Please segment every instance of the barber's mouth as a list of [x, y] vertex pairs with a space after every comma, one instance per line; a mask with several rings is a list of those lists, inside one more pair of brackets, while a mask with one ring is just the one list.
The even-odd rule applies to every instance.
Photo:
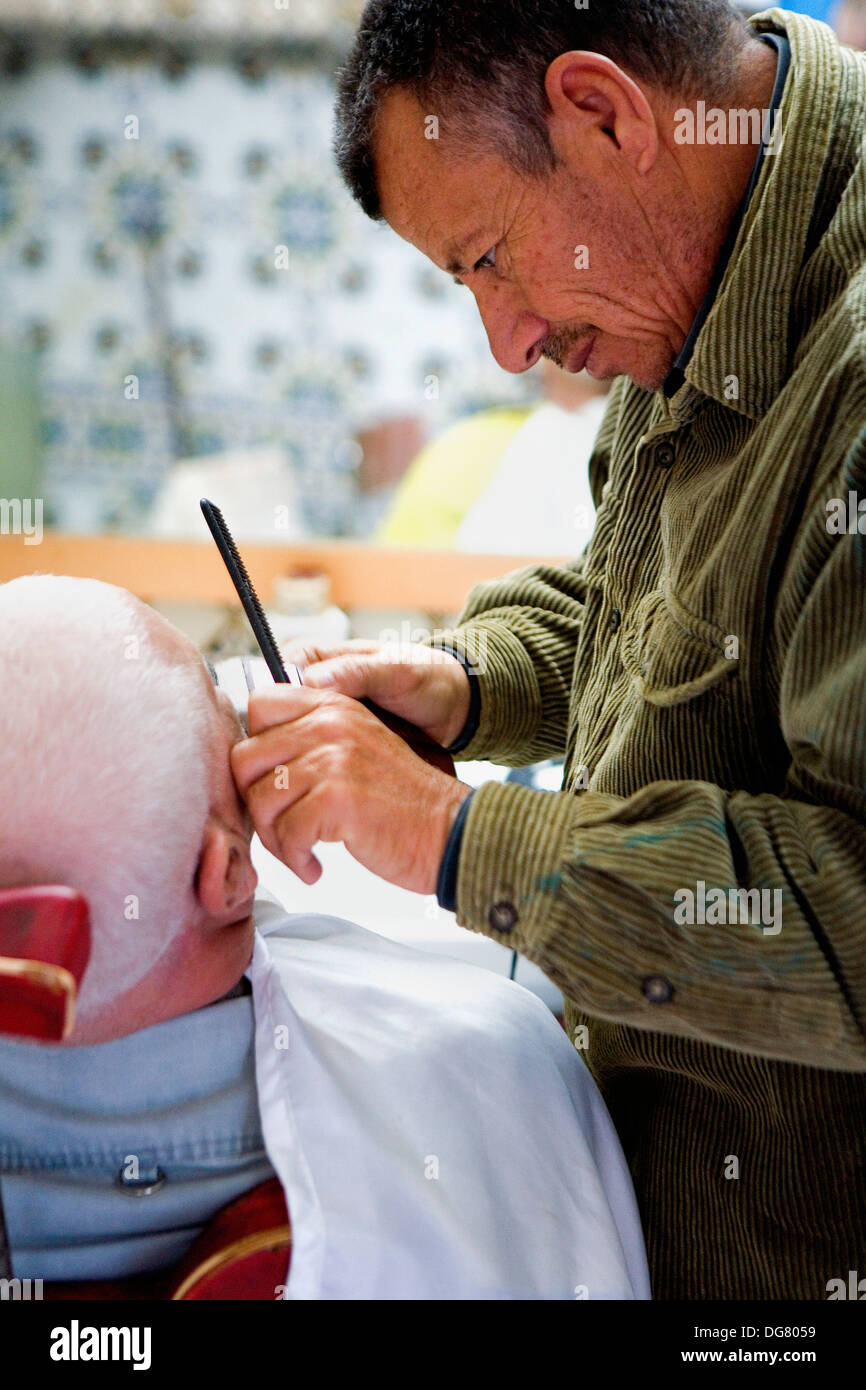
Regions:
[[595, 338], [592, 338], [586, 346], [578, 350], [575, 355], [568, 359], [566, 370], [570, 373], [576, 374], [584, 369], [595, 345]]

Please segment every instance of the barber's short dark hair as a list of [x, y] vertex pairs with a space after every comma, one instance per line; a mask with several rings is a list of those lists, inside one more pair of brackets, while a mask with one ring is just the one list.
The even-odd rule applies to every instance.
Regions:
[[447, 118], [450, 134], [480, 150], [494, 150], [529, 177], [554, 170], [556, 162], [547, 131], [548, 106], [543, 80], [549, 64], [563, 51], [586, 50], [604, 54], [638, 80], [689, 99], [723, 100], [733, 87], [738, 52], [746, 35], [745, 24], [726, 0], [587, 0], [586, 8], [577, 8], [575, 0], [368, 0], [350, 56], [340, 72], [336, 116], [335, 154], [341, 173], [355, 199], [372, 219], [383, 219], [373, 157], [377, 113], [388, 90], [401, 87], [411, 91], [429, 113]]

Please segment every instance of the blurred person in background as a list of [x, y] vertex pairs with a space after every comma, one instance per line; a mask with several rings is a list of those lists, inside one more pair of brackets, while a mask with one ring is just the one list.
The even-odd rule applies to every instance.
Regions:
[[484, 411], [460, 421], [427, 446], [412, 463], [377, 538], [380, 542], [485, 552], [568, 556], [583, 548], [591, 533], [594, 509], [588, 474], [589, 457], [604, 413], [607, 384], [596, 382], [584, 372], [569, 376], [547, 359], [540, 364], [543, 402], [525, 409], [503, 407]]
[[841, 43], [857, 50], [866, 50], [866, 0], [842, 0], [831, 12], [831, 21]]

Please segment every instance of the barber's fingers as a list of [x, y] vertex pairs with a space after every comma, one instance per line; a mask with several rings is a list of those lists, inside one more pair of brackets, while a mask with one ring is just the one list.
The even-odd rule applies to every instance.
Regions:
[[[342, 655], [308, 667], [304, 673], [305, 688], [324, 687], [359, 701], [366, 698], [380, 707], [413, 723], [436, 741], [448, 746], [464, 727], [469, 710], [471, 690], [468, 676], [462, 663], [450, 653], [422, 643], [389, 643], [382, 643], [376, 651]], [[325, 676], [330, 676], [332, 684], [325, 686]]]
[[343, 654], [309, 666], [304, 670], [304, 682], [307, 687], [335, 690], [344, 695], [357, 699], [366, 697], [398, 714], [407, 712], [403, 707], [407, 700], [411, 700], [423, 679], [428, 663], [415, 658], [404, 648], [384, 645], [376, 651]]
[[[247, 729], [250, 738], [275, 726], [291, 724], [317, 712], [342, 707], [345, 716], [346, 709], [359, 707], [336, 691], [324, 691], [311, 688], [279, 684], [251, 694], [248, 705]], [[332, 724], [325, 714], [322, 728], [331, 728]]]
[[361, 704], [333, 692], [305, 691], [297, 688], [279, 687], [275, 690], [255, 694], [250, 698], [249, 737], [235, 744], [230, 751], [231, 768], [239, 792], [245, 796], [254, 783], [305, 756], [315, 761], [320, 776], [337, 760], [352, 758], [351, 748], [357, 747], [362, 724], [380, 743], [384, 739], [402, 748], [403, 741]]
[[301, 741], [293, 727], [280, 722], [269, 728], [235, 744], [230, 751], [231, 769], [239, 792], [246, 798], [257, 783], [271, 773], [275, 774], [295, 759], [301, 750]]
[[373, 653], [383, 646], [381, 642], [372, 639], [356, 638], [333, 644], [324, 644], [295, 640], [290, 642], [280, 649], [285, 662], [296, 665], [302, 669], [345, 654]]
[[[272, 838], [272, 843], [266, 844], [266, 848], [308, 886], [314, 885], [322, 875], [323, 869], [321, 862], [311, 850], [302, 848], [293, 838], [291, 828], [287, 826], [283, 834]], [[314, 837], [312, 843], [316, 843], [318, 838]]]
[[322, 872], [321, 863], [311, 849], [319, 841], [340, 838], [330, 830], [325, 818], [321, 788], [317, 789], [313, 778], [300, 762], [276, 769], [247, 788], [246, 799], [255, 830], [265, 847], [309, 886], [317, 882]]

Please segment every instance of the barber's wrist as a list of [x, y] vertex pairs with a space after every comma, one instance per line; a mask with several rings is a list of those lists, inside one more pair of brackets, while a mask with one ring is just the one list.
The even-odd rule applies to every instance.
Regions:
[[457, 906], [457, 877], [464, 827], [469, 805], [476, 789], [472, 789], [464, 799], [458, 810], [453, 822], [440, 866], [436, 890], [436, 896], [440, 906], [449, 911], [456, 912]]
[[452, 755], [459, 752], [469, 744], [477, 731], [480, 723], [481, 701], [480, 685], [476, 671], [469, 658], [458, 649], [447, 644], [447, 643], [430, 643], [436, 649], [446, 652], [458, 660], [463, 667], [467, 677], [469, 686], [469, 707], [467, 716], [459, 735], [445, 750]]

